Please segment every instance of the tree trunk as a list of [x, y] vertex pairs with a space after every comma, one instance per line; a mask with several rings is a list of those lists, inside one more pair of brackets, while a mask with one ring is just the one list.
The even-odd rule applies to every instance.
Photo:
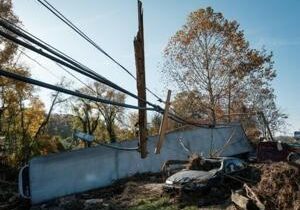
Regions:
[[46, 117], [39, 127], [37, 131], [34, 136], [34, 140], [38, 140], [36, 139], [40, 136], [39, 135], [44, 133], [46, 125], [47, 125], [50, 119], [51, 114], [56, 103], [59, 93], [60, 92], [57, 92], [51, 104], [51, 106], [48, 112]]
[[210, 104], [211, 113], [212, 125], [215, 126], [216, 124], [216, 119], [215, 106], [215, 102], [213, 92], [211, 85], [211, 82], [209, 78], [208, 85], [209, 96]]
[[227, 109], [228, 113], [228, 123], [232, 122], [231, 121], [231, 76], [229, 76], [228, 92], [228, 111]]
[[29, 140], [27, 136], [27, 132], [25, 127], [24, 110], [23, 104], [21, 99], [20, 98], [19, 107], [20, 105], [21, 116], [21, 120], [22, 138], [21, 142], [22, 144], [22, 164], [24, 165], [28, 163], [30, 156]]
[[109, 137], [111, 143], [117, 142], [116, 141], [116, 135], [114, 129], [113, 122], [109, 121], [108, 123], [107, 121], [107, 125], [106, 128], [107, 126], [107, 130]]

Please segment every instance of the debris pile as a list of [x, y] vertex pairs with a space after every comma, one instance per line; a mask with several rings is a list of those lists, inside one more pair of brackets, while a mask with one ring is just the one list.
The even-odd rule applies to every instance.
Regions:
[[186, 167], [186, 169], [193, 170], [198, 170], [202, 168], [203, 162], [203, 158], [200, 156], [193, 154], [189, 159], [188, 163]]
[[3, 181], [0, 180], [0, 209], [12, 209], [17, 206], [18, 206], [18, 198], [17, 189], [17, 185], [13, 184], [9, 182]]
[[221, 165], [217, 162], [212, 162], [204, 161], [206, 160], [202, 157], [197, 155], [192, 155], [189, 159], [188, 163], [187, 164], [186, 169], [191, 170], [199, 170], [208, 171], [215, 168], [219, 168]]
[[261, 176], [260, 180], [256, 185], [251, 188], [255, 192], [266, 207], [266, 209], [280, 209], [284, 210], [291, 209], [300, 209], [300, 193], [299, 189], [300, 179], [300, 170], [299, 166], [294, 165], [284, 162], [274, 163], [264, 164], [260, 165]]

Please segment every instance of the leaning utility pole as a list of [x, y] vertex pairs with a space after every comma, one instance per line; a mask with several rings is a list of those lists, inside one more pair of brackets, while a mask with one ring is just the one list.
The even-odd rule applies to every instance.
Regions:
[[[145, 72], [145, 67], [144, 44], [144, 39], [143, 20], [142, 1], [138, 0], [138, 31], [136, 36], [134, 39], [135, 58], [136, 64], [136, 68], [137, 90], [139, 99], [138, 102], [138, 106], [142, 108], [146, 108], [146, 95]], [[146, 109], [139, 109], [138, 126], [139, 124], [139, 149], [141, 154], [141, 158], [146, 158], [147, 154], [147, 116]]]
[[160, 154], [160, 151], [164, 141], [168, 123], [168, 116], [170, 104], [171, 94], [171, 90], [168, 90], [167, 97], [167, 99], [165, 103], [165, 108], [162, 120], [159, 131], [159, 137], [155, 151], [156, 154]]

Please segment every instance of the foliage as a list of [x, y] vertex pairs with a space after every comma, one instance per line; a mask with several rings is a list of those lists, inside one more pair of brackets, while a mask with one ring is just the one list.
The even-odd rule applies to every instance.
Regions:
[[198, 209], [198, 207], [194, 205], [195, 206], [190, 206], [182, 208], [179, 208], [178, 205], [172, 204], [169, 197], [162, 197], [158, 199], [156, 197], [155, 199], [147, 198], [138, 200], [135, 206], [128, 209], [133, 210], [176, 210], [180, 209], [189, 210], [194, 210]]
[[195, 91], [182, 91], [175, 95], [172, 105], [178, 115], [181, 116], [186, 119], [200, 119], [207, 118], [208, 116], [205, 112], [205, 101], [202, 101], [201, 95], [199, 92]]
[[[265, 49], [259, 50], [251, 48], [237, 22], [225, 19], [221, 13], [216, 13], [211, 7], [204, 9], [200, 9], [190, 14], [185, 25], [171, 38], [165, 50], [164, 59], [165, 57], [163, 72], [168, 82], [177, 87], [178, 93], [173, 104], [174, 108], [185, 117], [189, 118], [208, 119], [213, 124], [226, 121], [230, 122], [239, 117], [232, 117], [232, 113], [245, 113], [245, 110], [252, 112], [263, 111], [273, 130], [277, 130], [282, 125], [286, 115], [282, 114], [275, 104], [275, 95], [271, 85], [272, 80], [276, 77], [276, 73], [273, 67], [272, 53], [268, 53]], [[226, 118], [223, 116], [227, 114]]]
[[[4, 138], [5, 151], [12, 165], [18, 166], [24, 164], [33, 156], [55, 151], [59, 149], [63, 149], [57, 139], [56, 140], [44, 134], [44, 128], [48, 121], [51, 114], [52, 108], [46, 115], [44, 104], [35, 93], [35, 89], [32, 85], [25, 83], [9, 79], [5, 77], [0, 77], [0, 135]], [[26, 66], [22, 65], [18, 62], [21, 54], [18, 54], [18, 46], [7, 40], [1, 37], [0, 38], [0, 44], [1, 48], [0, 53], [0, 67], [6, 70], [23, 76], [30, 77], [31, 75], [29, 70]], [[14, 13], [12, 9], [12, 0], [2, 0], [0, 3], [0, 15], [9, 21], [20, 26], [20, 22], [18, 18]]]
[[75, 121], [75, 116], [68, 114], [58, 114], [56, 113], [51, 115], [51, 119], [47, 124], [45, 133], [51, 136], [59, 136], [62, 138], [66, 138], [72, 136], [73, 128], [73, 121]]
[[[0, 38], [0, 44], [1, 48], [0, 53], [0, 67], [6, 66], [10, 64], [14, 59], [15, 54], [17, 49], [17, 46], [13, 43], [6, 40], [1, 37]], [[15, 24], [19, 24], [20, 22], [17, 16], [13, 13], [12, 8], [12, 0], [1, 0], [0, 3], [0, 15], [1, 17], [5, 17], [6, 19]]]
[[[79, 120], [75, 126], [76, 128], [80, 123], [82, 131], [89, 134], [94, 134], [97, 129], [101, 129], [104, 125], [105, 131], [101, 130], [100, 132], [105, 132], [108, 136], [109, 142], [115, 142], [117, 138], [116, 129], [117, 131], [118, 122], [122, 122], [123, 118], [124, 108], [112, 105], [102, 103], [98, 103], [76, 98], [74, 98], [74, 102], [72, 102], [73, 112], [78, 118]], [[123, 103], [125, 102], [125, 95], [114, 90], [100, 83], [95, 82], [87, 87], [82, 87], [79, 91], [93, 96], [109, 100], [118, 102]]]
[[149, 130], [149, 134], [152, 135], [157, 135], [159, 132], [160, 127], [162, 120], [162, 115], [158, 113], [155, 113], [152, 117], [150, 126]]

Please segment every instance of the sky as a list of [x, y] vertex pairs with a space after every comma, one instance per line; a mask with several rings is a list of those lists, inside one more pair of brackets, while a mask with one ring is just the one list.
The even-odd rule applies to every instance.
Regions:
[[[224, 17], [230, 20], [237, 20], [252, 48], [262, 49], [262, 47], [274, 53], [274, 66], [277, 71], [277, 77], [273, 83], [277, 98], [277, 103], [281, 110], [289, 116], [287, 134], [291, 134], [296, 130], [300, 130], [300, 99], [299, 95], [300, 85], [300, 57], [300, 29], [299, 25], [300, 15], [300, 1], [296, 0], [283, 1], [279, 0], [228, 0], [224, 1], [218, 0], [143, 0], [144, 16], [146, 77], [146, 86], [163, 98], [166, 98], [167, 90], [162, 75], [163, 50], [171, 36], [184, 24], [189, 13], [198, 9], [210, 6], [217, 12], [223, 13]], [[137, 0], [47, 0], [106, 51], [134, 74], [135, 70], [133, 39], [137, 31]], [[24, 28], [28, 31], [86, 65], [105, 77], [136, 94], [136, 83], [129, 75], [90, 45], [43, 7], [35, 0], [13, 0], [15, 13], [19, 16]], [[24, 64], [30, 67], [32, 71], [32, 77], [55, 85], [62, 76], [72, 79], [52, 62], [33, 53], [26, 51], [32, 57], [36, 59], [50, 71], [43, 69], [23, 56], [21, 60]], [[39, 88], [39, 93], [48, 107], [51, 92]], [[148, 100], [159, 104], [153, 96], [147, 94]], [[81, 84], [73, 80], [74, 84], [69, 88], [74, 89]], [[127, 103], [136, 104], [135, 100], [128, 98]], [[88, 83], [90, 79], [80, 78]]]

